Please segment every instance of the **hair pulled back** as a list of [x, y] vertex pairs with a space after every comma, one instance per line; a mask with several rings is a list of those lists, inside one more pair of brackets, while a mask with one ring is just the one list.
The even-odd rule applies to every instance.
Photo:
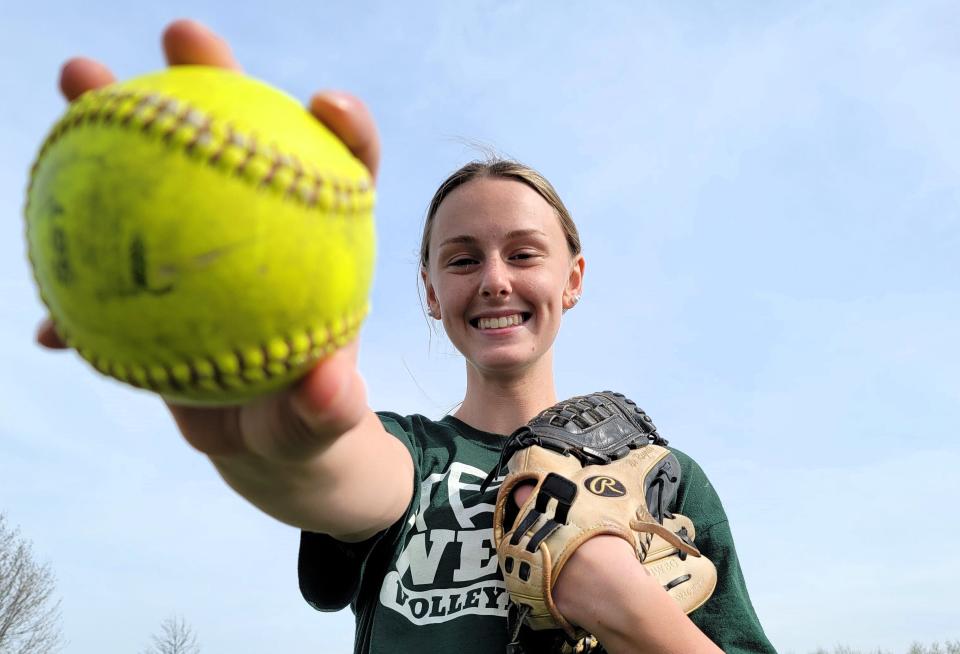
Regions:
[[439, 187], [431, 200], [424, 225], [420, 249], [420, 265], [422, 269], [427, 269], [429, 261], [429, 245], [432, 228], [438, 208], [446, 197], [454, 190], [472, 180], [480, 178], [501, 178], [521, 182], [534, 190], [554, 209], [563, 231], [572, 256], [581, 253], [580, 237], [576, 226], [568, 210], [549, 181], [536, 170], [517, 161], [506, 159], [494, 158], [486, 160], [477, 160], [466, 164], [450, 175]]

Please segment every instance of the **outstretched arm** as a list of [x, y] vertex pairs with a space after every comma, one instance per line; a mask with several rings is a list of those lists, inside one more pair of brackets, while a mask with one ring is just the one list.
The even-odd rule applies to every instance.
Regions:
[[[282, 521], [303, 529], [328, 534], [346, 540], [361, 540], [391, 525], [404, 514], [412, 496], [413, 468], [411, 457], [402, 444], [385, 431], [376, 415], [367, 407], [364, 386], [356, 366], [358, 343], [354, 343], [320, 362], [295, 388], [239, 406], [203, 408], [167, 404], [181, 432], [191, 445], [208, 456], [227, 483], [257, 507]], [[313, 95], [308, 106], [316, 118], [326, 124], [375, 175], [379, 160], [379, 141], [372, 117], [361, 101], [345, 93], [324, 92]], [[197, 22], [180, 19], [169, 25], [163, 35], [163, 47], [169, 65], [200, 64], [240, 70], [227, 42]], [[108, 67], [88, 58], [72, 58], [62, 68], [59, 87], [67, 101], [73, 101], [85, 92], [116, 81]], [[48, 319], [40, 326], [36, 341], [52, 350], [66, 347]]]

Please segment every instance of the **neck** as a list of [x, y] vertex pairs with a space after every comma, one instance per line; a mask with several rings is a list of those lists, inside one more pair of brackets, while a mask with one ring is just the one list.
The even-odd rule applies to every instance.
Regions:
[[500, 434], [509, 434], [524, 424], [541, 411], [557, 402], [553, 376], [551, 351], [530, 368], [513, 374], [491, 373], [482, 371], [467, 363], [467, 387], [464, 401], [453, 415], [464, 422], [479, 430]]

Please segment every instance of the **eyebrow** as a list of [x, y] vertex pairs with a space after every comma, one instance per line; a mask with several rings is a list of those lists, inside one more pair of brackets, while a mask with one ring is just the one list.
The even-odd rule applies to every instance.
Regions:
[[[546, 233], [538, 229], [521, 229], [511, 231], [506, 234], [506, 239], [511, 239], [528, 236], [536, 236], [547, 237]], [[469, 235], [457, 235], [449, 238], [440, 243], [438, 247], [443, 247], [449, 244], [475, 244], [479, 239]]]

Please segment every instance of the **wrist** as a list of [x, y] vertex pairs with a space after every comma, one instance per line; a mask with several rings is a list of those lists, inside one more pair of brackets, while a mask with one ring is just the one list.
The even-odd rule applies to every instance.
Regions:
[[618, 625], [629, 624], [632, 620], [629, 609], [640, 594], [644, 594], [647, 573], [637, 559], [630, 544], [618, 537], [609, 535], [600, 535], [586, 541], [575, 551], [561, 571], [553, 590], [554, 600], [559, 612], [572, 623], [595, 634], [598, 629], [616, 629]]
[[559, 612], [573, 624], [593, 634], [611, 654], [623, 652], [649, 654], [662, 652], [715, 653], [721, 652], [689, 619], [677, 604], [637, 559], [631, 544], [615, 536], [602, 535], [592, 538], [581, 545], [562, 569], [553, 590], [554, 600]]

